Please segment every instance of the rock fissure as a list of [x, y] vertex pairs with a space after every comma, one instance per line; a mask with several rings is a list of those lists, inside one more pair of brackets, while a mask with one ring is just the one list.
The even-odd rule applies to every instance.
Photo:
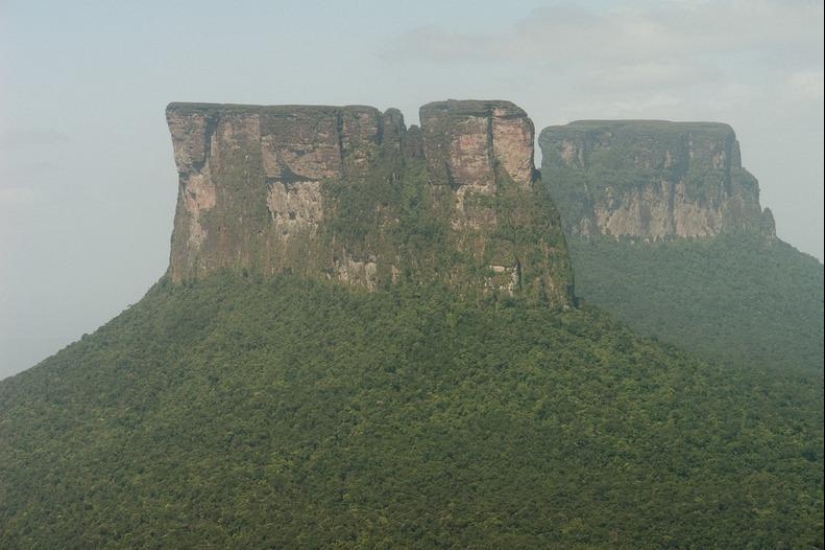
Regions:
[[[443, 280], [469, 293], [503, 292], [538, 297], [557, 307], [572, 304], [570, 267], [557, 213], [550, 202], [543, 211], [535, 206], [542, 198], [532, 197], [535, 174], [533, 143], [534, 126], [523, 110], [506, 101], [447, 101], [426, 104], [420, 111], [421, 126], [407, 129], [400, 112], [392, 108], [383, 113], [371, 107], [246, 106], [172, 103], [166, 112], [180, 178], [180, 196], [176, 213], [169, 272], [172, 281], [202, 277], [223, 268], [271, 275], [287, 272], [334, 279], [371, 290], [402, 281]], [[487, 265], [510, 265], [504, 280], [490, 286], [481, 274]], [[527, 194], [504, 207], [501, 184], [525, 190]], [[520, 232], [497, 231], [500, 217], [516, 216], [522, 225]], [[536, 255], [528, 253], [538, 242], [544, 244]], [[533, 258], [528, 263], [512, 262], [519, 257]]]

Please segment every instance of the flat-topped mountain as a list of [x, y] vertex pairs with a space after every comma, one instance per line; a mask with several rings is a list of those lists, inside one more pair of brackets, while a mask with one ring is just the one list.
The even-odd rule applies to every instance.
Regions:
[[507, 101], [450, 101], [431, 103], [421, 108], [421, 128], [406, 128], [401, 113], [393, 108], [383, 113], [372, 107], [249, 106], [173, 103], [166, 108], [180, 184], [169, 270], [172, 281], [202, 277], [221, 268], [271, 276], [286, 271], [315, 277], [336, 279], [373, 290], [398, 281], [443, 281], [465, 293], [526, 294], [562, 307], [572, 302], [572, 275], [557, 212], [535, 181], [533, 124], [524, 111]]
[[651, 241], [672, 237], [712, 237], [724, 231], [759, 233], [770, 239], [776, 236], [771, 210], [760, 208], [758, 182], [742, 165], [739, 144], [732, 128], [726, 124], [717, 123], [617, 120], [605, 121], [591, 120], [544, 128], [539, 139], [544, 158], [542, 171], [562, 212], [566, 232], [570, 236], [606, 235], [635, 238]]
[[[822, 548], [823, 402], [822, 373], [793, 360], [781, 370], [747, 362], [700, 361], [679, 349], [636, 335], [593, 307], [572, 308], [572, 274], [558, 214], [533, 166], [533, 126], [522, 110], [507, 101], [446, 101], [423, 106], [420, 127], [405, 128], [400, 112], [361, 107], [258, 107], [172, 103], [167, 112], [181, 182], [169, 270], [143, 298], [103, 327], [29, 370], [0, 382], [0, 548], [741, 548]], [[791, 294], [778, 292], [783, 303], [751, 296], [763, 276], [750, 279], [691, 260], [708, 278], [745, 287], [735, 301], [767, 308], [796, 339], [804, 339], [789, 315], [800, 311]], [[705, 306], [696, 279], [679, 265], [675, 274], [656, 274], [652, 285]], [[605, 257], [626, 241], [598, 235], [573, 242], [609, 243]], [[793, 276], [788, 285], [821, 308], [821, 278], [818, 303]], [[614, 295], [624, 278], [600, 276]], [[677, 245], [718, 238], [672, 239]], [[650, 312], [645, 294], [632, 302]], [[756, 250], [778, 245], [759, 237]]]
[[582, 121], [544, 128], [539, 139], [543, 154], [542, 177], [560, 211], [576, 276], [577, 294], [592, 304], [602, 307], [639, 331], [699, 352], [710, 359], [783, 367], [791, 365], [823, 370], [823, 264], [778, 239], [770, 209], [760, 207], [758, 181], [742, 165], [739, 145], [733, 130], [728, 124], [629, 120], [625, 121]]

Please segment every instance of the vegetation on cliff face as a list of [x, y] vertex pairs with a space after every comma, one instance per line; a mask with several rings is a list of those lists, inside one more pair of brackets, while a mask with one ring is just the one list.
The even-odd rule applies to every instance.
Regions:
[[679, 350], [636, 336], [593, 309], [554, 311], [518, 299], [460, 300], [447, 285], [398, 284], [369, 294], [335, 284], [283, 275], [267, 282], [236, 274], [221, 274], [178, 285], [163, 280], [142, 300], [107, 325], [34, 368], [0, 383], [0, 548], [406, 547], [585, 548], [806, 548], [823, 546], [823, 390], [821, 373], [791, 368], [780, 371], [700, 363]]
[[465, 212], [473, 211], [492, 220], [489, 225], [468, 225], [456, 228], [453, 191], [449, 186], [430, 185], [424, 159], [403, 159], [392, 147], [382, 150], [381, 162], [364, 178], [327, 181], [322, 188], [330, 222], [319, 229], [318, 247], [327, 250], [344, 250], [360, 262], [378, 258], [393, 258], [393, 262], [376, 262], [375, 286], [385, 288], [394, 282], [428, 284], [440, 281], [452, 287], [457, 295], [477, 300], [484, 295], [523, 296], [542, 304], [555, 306], [572, 304], [573, 274], [558, 214], [546, 188], [538, 183], [527, 186], [517, 185], [504, 170], [495, 169], [495, 193], [490, 195], [468, 195], [463, 206]]
[[771, 215], [760, 210], [757, 180], [742, 167], [738, 142], [731, 126], [717, 123], [676, 123], [664, 121], [577, 121], [564, 126], [551, 126], [542, 131], [539, 140], [543, 154], [542, 173], [561, 212], [566, 233], [571, 236], [610, 235], [617, 238], [625, 236], [647, 240], [657, 240], [675, 237], [711, 237], [727, 231], [763, 232], [768, 239], [775, 237], [772, 225], [764, 220]]
[[566, 307], [572, 304], [572, 274], [558, 214], [544, 187], [535, 183], [533, 124], [523, 111], [507, 101], [448, 101], [426, 104], [421, 110], [422, 128], [408, 132], [400, 112], [392, 109], [383, 114], [370, 107], [317, 107], [172, 104], [166, 109], [180, 181], [169, 273], [174, 282], [201, 277], [222, 268], [268, 276], [286, 271], [314, 278], [332, 278], [372, 290], [411, 277], [420, 282], [444, 281], [462, 295], [481, 294], [525, 295], [552, 306]]

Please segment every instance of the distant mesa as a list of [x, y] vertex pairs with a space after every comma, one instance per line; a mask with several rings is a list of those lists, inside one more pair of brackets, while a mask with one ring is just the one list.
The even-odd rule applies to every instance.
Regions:
[[542, 131], [539, 140], [543, 155], [542, 173], [561, 212], [567, 235], [573, 237], [608, 235], [616, 238], [627, 237], [651, 241], [672, 237], [698, 238], [711, 237], [726, 231], [760, 233], [768, 239], [776, 239], [772, 212], [760, 208], [758, 182], [742, 165], [739, 145], [732, 127], [718, 123], [688, 123], [644, 120], [612, 121], [576, 121], [564, 126], [551, 126]]
[[543, 152], [542, 177], [560, 213], [575, 273], [577, 295], [592, 306], [603, 309], [640, 333], [655, 337], [715, 361], [780, 370], [799, 367], [823, 371], [822, 264], [778, 239], [772, 211], [760, 207], [758, 181], [742, 165], [739, 143], [731, 126], [717, 123], [634, 120], [618, 121], [590, 120], [545, 128], [538, 139]]

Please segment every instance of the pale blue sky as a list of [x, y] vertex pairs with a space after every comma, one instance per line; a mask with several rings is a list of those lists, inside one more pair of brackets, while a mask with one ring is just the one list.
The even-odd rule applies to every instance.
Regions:
[[822, 1], [743, 0], [631, 2], [447, 1], [274, 2], [0, 0], [0, 377], [22, 370], [105, 322], [141, 296], [166, 268], [178, 184], [163, 110], [170, 100], [273, 104], [364, 104], [402, 109], [409, 124], [416, 122], [419, 105], [446, 98], [498, 98], [512, 100], [527, 110], [538, 128], [582, 118], [647, 118], [724, 121], [733, 125], [741, 141], [744, 165], [760, 179], [763, 205], [774, 210], [780, 237], [821, 260], [823, 255], [823, 14]]

